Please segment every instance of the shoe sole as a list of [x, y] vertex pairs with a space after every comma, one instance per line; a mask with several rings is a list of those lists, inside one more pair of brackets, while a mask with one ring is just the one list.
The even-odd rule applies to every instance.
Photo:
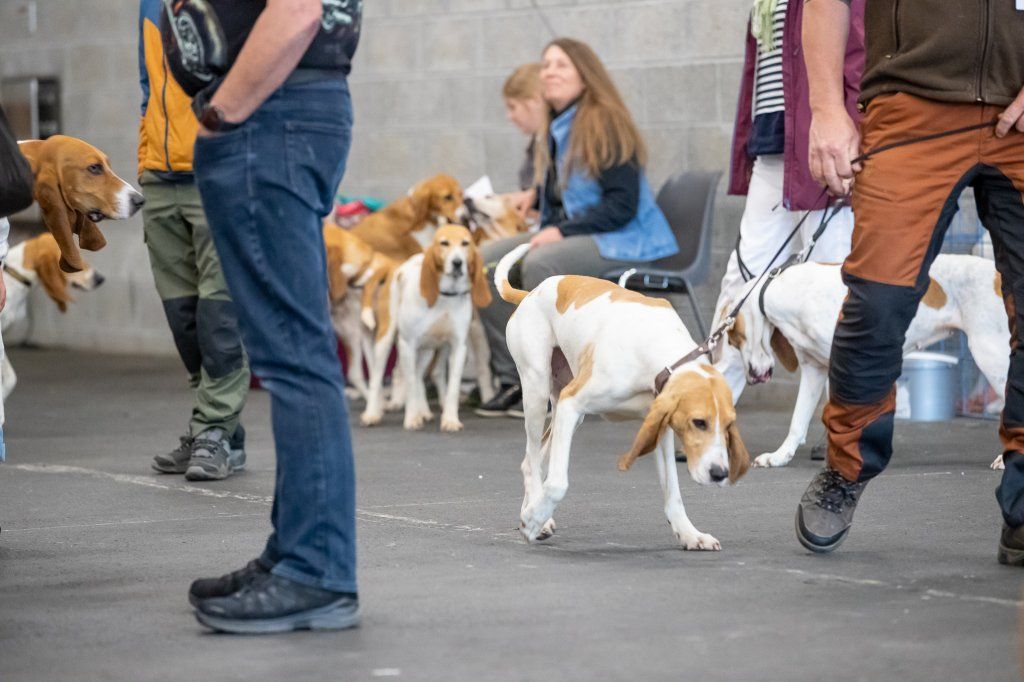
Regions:
[[221, 480], [225, 479], [234, 473], [245, 470], [245, 460], [232, 462], [232, 459], [237, 451], [232, 451], [232, 455], [228, 458], [228, 468], [226, 472], [222, 474], [218, 472], [215, 474], [208, 472], [200, 467], [189, 467], [184, 471], [186, 480], [193, 481], [206, 481]]
[[478, 416], [486, 418], [495, 418], [508, 417], [524, 419], [526, 414], [521, 410], [514, 409], [502, 410], [486, 410], [478, 408], [473, 411]]
[[236, 634], [269, 634], [282, 633], [300, 630], [339, 630], [359, 627], [361, 620], [361, 612], [358, 607], [353, 611], [334, 603], [320, 608], [288, 616], [273, 619], [243, 620], [224, 618], [209, 615], [197, 610], [195, 614], [198, 621], [205, 626], [221, 632]]
[[998, 562], [1003, 565], [1012, 566], [1024, 566], [1024, 550], [1014, 549], [1007, 547], [1000, 541], [997, 557]]
[[846, 528], [839, 536], [838, 539], [829, 544], [825, 545], [816, 544], [805, 536], [801, 529], [800, 518], [798, 509], [795, 520], [795, 527], [797, 539], [804, 548], [814, 553], [821, 554], [827, 554], [832, 552], [842, 544], [848, 535], [850, 528]]

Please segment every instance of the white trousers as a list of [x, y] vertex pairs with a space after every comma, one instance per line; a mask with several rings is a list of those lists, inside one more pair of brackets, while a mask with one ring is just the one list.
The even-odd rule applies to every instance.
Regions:
[[[715, 326], [729, 306], [733, 305], [745, 283], [763, 272], [786, 238], [804, 216], [805, 211], [789, 211], [782, 206], [783, 196], [784, 161], [782, 155], [763, 155], [755, 160], [744, 211], [740, 225], [738, 246], [731, 254], [721, 284], [719, 297], [716, 304]], [[817, 242], [810, 256], [812, 262], [843, 262], [850, 251], [854, 220], [852, 210], [847, 205], [835, 216]], [[746, 384], [747, 373], [738, 350], [725, 343], [722, 356], [716, 366], [724, 375], [733, 393], [734, 402], [738, 400]], [[782, 263], [792, 254], [801, 251], [819, 227], [824, 210], [811, 212], [790, 244], [774, 263], [773, 267]], [[756, 300], [747, 305], [757, 305]]]

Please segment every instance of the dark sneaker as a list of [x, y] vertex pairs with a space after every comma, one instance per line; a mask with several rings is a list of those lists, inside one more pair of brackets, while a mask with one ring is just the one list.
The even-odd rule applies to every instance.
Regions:
[[495, 397], [474, 410], [477, 415], [484, 417], [506, 417], [510, 416], [520, 418], [524, 417], [522, 402], [522, 391], [520, 385], [503, 385]]
[[999, 563], [1004, 565], [1015, 566], [1024, 566], [1024, 526], [1012, 527], [1008, 525], [1004, 522], [1000, 539], [997, 557]]
[[849, 482], [834, 470], [824, 469], [813, 478], [799, 503], [796, 518], [796, 531], [798, 540], [808, 550], [818, 553], [827, 553], [836, 549], [845, 539], [849, 531], [858, 500], [867, 482]]
[[258, 559], [254, 559], [243, 568], [216, 578], [209, 578], [194, 580], [189, 589], [189, 602], [195, 607], [202, 600], [229, 596], [258, 579], [269, 574], [269, 570]]
[[295, 630], [337, 630], [359, 626], [361, 617], [357, 595], [350, 593], [338, 593], [307, 586], [273, 574], [267, 575], [245, 586], [231, 595], [203, 600], [197, 605], [195, 613], [200, 623], [217, 631], [240, 634], [265, 634], [287, 632]]
[[222, 429], [214, 428], [203, 432], [192, 440], [191, 458], [184, 477], [189, 481], [218, 480], [226, 478], [233, 472], [243, 469], [245, 464], [245, 450], [231, 450]]
[[169, 453], [156, 455], [153, 459], [151, 465], [154, 470], [161, 473], [172, 474], [182, 474], [186, 472], [191, 457], [192, 443], [192, 439], [190, 435], [180, 436], [180, 442], [179, 447]]

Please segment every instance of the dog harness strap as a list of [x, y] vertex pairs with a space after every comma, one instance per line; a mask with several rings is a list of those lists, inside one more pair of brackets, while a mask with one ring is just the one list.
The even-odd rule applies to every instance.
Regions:
[[31, 288], [32, 284], [30, 280], [25, 275], [6, 263], [4, 263], [2, 267], [4, 272], [8, 273], [12, 278], [28, 288]]

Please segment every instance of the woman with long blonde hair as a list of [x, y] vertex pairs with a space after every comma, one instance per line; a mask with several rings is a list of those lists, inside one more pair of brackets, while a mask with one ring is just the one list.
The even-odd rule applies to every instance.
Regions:
[[[483, 249], [484, 261], [492, 264], [517, 245], [529, 241], [532, 248], [521, 264], [521, 286], [530, 290], [549, 276], [571, 274], [599, 276], [612, 268], [653, 261], [676, 254], [678, 247], [669, 225], [658, 207], [644, 173], [648, 153], [638, 129], [610, 75], [592, 49], [581, 41], [559, 37], [544, 49], [540, 73], [543, 95], [549, 109], [545, 132], [534, 152], [542, 228], [535, 233], [494, 242]], [[493, 370], [503, 385], [497, 396], [476, 411], [482, 416], [521, 416], [521, 393], [515, 365], [505, 345], [504, 331], [513, 308], [495, 295], [495, 301], [481, 312], [491, 349]]]

